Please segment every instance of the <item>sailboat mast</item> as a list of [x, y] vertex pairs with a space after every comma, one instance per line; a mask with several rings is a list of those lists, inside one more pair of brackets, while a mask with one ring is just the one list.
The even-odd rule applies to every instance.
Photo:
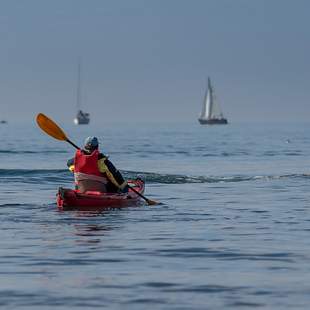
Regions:
[[79, 60], [78, 67], [78, 71], [77, 88], [77, 110], [78, 112], [81, 108], [81, 63]]

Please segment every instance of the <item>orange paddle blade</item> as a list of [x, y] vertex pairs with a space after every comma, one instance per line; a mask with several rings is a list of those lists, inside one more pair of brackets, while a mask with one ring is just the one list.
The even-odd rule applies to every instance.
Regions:
[[45, 115], [41, 113], [39, 113], [36, 118], [37, 123], [40, 128], [46, 133], [54, 138], [58, 140], [67, 141], [68, 139], [66, 135], [60, 127], [53, 121]]
[[157, 205], [160, 203], [158, 202], [153, 200], [147, 199], [146, 201], [148, 205]]

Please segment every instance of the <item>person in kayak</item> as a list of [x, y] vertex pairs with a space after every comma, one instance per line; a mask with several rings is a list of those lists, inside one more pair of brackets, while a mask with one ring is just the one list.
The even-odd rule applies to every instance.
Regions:
[[85, 141], [83, 150], [76, 150], [75, 157], [68, 160], [67, 165], [72, 173], [73, 172], [77, 189], [82, 192], [91, 191], [107, 192], [111, 193], [118, 192], [128, 192], [128, 185], [121, 174], [104, 154], [99, 152], [99, 143], [97, 137], [88, 137]]

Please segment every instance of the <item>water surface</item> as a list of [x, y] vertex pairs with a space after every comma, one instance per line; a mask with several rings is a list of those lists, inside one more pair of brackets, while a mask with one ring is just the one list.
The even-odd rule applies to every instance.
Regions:
[[119, 128], [112, 126], [65, 126], [66, 133], [79, 145], [86, 136], [96, 134], [102, 142], [101, 148], [128, 179], [142, 173], [147, 180], [146, 195], [163, 203], [156, 206], [142, 206], [99, 213], [63, 212], [56, 210], [55, 197], [58, 186], [72, 186], [72, 176], [64, 165], [74, 152], [70, 145], [49, 138], [32, 125], [15, 126], [8, 124], [0, 127], [2, 142], [0, 149], [0, 204], [1, 208], [0, 305], [5, 309], [89, 309], [98, 308], [119, 309], [238, 309], [242, 308], [269, 309], [307, 309], [310, 302], [310, 248], [309, 179], [310, 132], [308, 124], [231, 124], [227, 126], [204, 127], [195, 124], [128, 126]]

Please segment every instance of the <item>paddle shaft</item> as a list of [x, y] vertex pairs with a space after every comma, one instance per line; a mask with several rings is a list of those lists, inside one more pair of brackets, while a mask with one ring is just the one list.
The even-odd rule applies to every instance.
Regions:
[[149, 203], [152, 201], [150, 200], [143, 195], [132, 187], [128, 185], [129, 188], [133, 191], [139, 196], [145, 200], [145, 201]]
[[66, 141], [71, 144], [71, 145], [77, 149], [81, 149], [79, 147], [70, 140], [67, 138]]

